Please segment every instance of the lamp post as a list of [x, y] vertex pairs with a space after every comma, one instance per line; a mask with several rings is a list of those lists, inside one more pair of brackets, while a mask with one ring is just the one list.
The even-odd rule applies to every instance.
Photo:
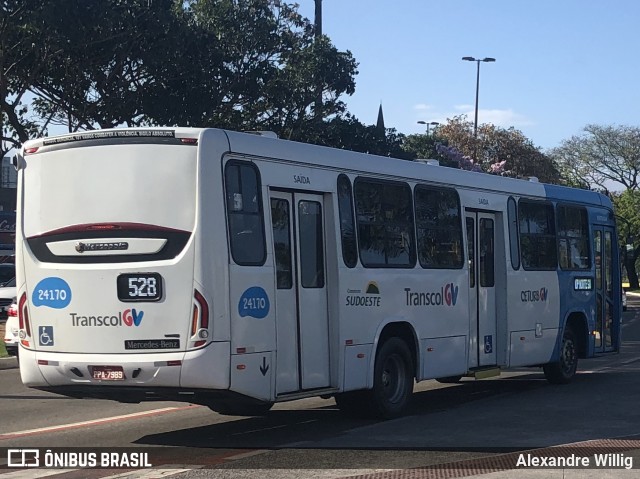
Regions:
[[417, 123], [419, 124], [426, 125], [427, 132], [427, 136], [431, 135], [430, 134], [430, 126], [434, 126], [435, 127], [439, 125], [441, 123], [433, 121], [432, 122], [418, 121]]
[[475, 59], [477, 58], [467, 56], [462, 58], [462, 60], [469, 61], [475, 61], [477, 64], [477, 77], [476, 86], [475, 109], [474, 132], [474, 138], [477, 138], [478, 114], [478, 107], [479, 89], [480, 67], [480, 62], [496, 62], [495, 58], [487, 57], [480, 59]]
[[[314, 20], [315, 32], [315, 39], [316, 45], [322, 36], [322, 0], [315, 0], [315, 16]], [[318, 79], [316, 87], [315, 114], [316, 119], [322, 120], [323, 101], [322, 94], [322, 82]], [[319, 79], [319, 72], [316, 73]]]

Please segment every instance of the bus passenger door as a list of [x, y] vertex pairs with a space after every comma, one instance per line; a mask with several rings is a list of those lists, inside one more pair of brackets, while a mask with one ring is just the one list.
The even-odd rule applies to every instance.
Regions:
[[324, 210], [323, 197], [318, 195], [270, 190], [270, 197], [274, 260], [276, 269], [276, 339], [277, 349], [276, 394], [284, 394], [301, 390], [329, 387], [329, 335], [325, 264]]
[[466, 210], [467, 256], [469, 264], [470, 351], [469, 368], [488, 366], [497, 364], [496, 347], [497, 320], [496, 307], [495, 280], [495, 215], [489, 213]]
[[619, 282], [619, 275], [614, 275], [613, 252], [613, 245], [614, 237], [613, 228], [597, 226], [594, 229], [594, 242], [593, 246], [595, 258], [595, 282], [596, 306], [595, 347], [595, 352], [606, 352], [617, 350], [616, 340], [617, 336], [613, 330], [614, 304], [615, 292], [619, 293], [618, 286], [614, 284], [614, 280]]

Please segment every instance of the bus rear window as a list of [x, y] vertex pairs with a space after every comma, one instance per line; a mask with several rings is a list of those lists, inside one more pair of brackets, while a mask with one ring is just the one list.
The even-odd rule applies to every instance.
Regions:
[[234, 261], [237, 265], [258, 266], [264, 264], [266, 257], [262, 204], [260, 196], [260, 178], [256, 167], [249, 162], [229, 161], [225, 169], [225, 187], [227, 206], [227, 218], [229, 230], [231, 254]]

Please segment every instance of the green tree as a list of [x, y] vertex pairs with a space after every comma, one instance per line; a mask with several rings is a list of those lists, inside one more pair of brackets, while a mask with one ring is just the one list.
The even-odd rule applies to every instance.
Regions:
[[[277, 7], [264, 0], [193, 0], [188, 2], [187, 15], [201, 45], [201, 54], [206, 63], [198, 80], [187, 86], [187, 91], [193, 88], [205, 96], [201, 101], [183, 106], [180, 110], [184, 116], [179, 123], [206, 126], [220, 126], [236, 129], [252, 129], [273, 130], [283, 138], [298, 139], [313, 136], [313, 131], [322, 128], [322, 121], [345, 112], [345, 104], [339, 99], [343, 94], [351, 95], [355, 90], [356, 63], [350, 52], [339, 52], [325, 35], [316, 40], [312, 23], [297, 12], [298, 5], [281, 2]], [[322, 118], [317, 118], [314, 110], [318, 84], [322, 87]], [[156, 122], [162, 119], [153, 115]]]
[[51, 47], [44, 41], [45, 35], [34, 20], [43, 16], [46, 9], [46, 2], [31, 0], [3, 0], [1, 8], [0, 27], [0, 128], [1, 139], [0, 146], [0, 156], [4, 156], [9, 150], [15, 148], [28, 139], [46, 132], [46, 122], [38, 122], [29, 110], [28, 91], [48, 62], [55, 62], [60, 51]]
[[522, 132], [514, 128], [504, 129], [491, 124], [482, 124], [478, 126], [477, 139], [474, 134], [474, 126], [464, 115], [449, 119], [438, 127], [437, 134], [448, 146], [454, 148], [464, 155], [472, 159], [483, 171], [500, 172], [503, 176], [520, 177], [534, 176], [547, 183], [561, 183], [560, 173], [553, 160], [532, 143]]
[[587, 185], [607, 191], [621, 187], [635, 191], [639, 186], [640, 162], [640, 128], [628, 126], [604, 126], [591, 124], [584, 127], [583, 134], [573, 136], [551, 151], [551, 155], [564, 171], [573, 183]]
[[313, 128], [302, 137], [294, 139], [320, 145], [383, 156], [405, 159], [412, 159], [411, 155], [403, 149], [404, 135], [397, 133], [395, 129], [387, 128], [384, 132], [380, 132], [375, 125], [365, 125], [349, 113], [341, 116], [337, 116], [322, 123], [322, 127], [318, 129]]
[[611, 197], [615, 207], [617, 224], [618, 228], [619, 242], [621, 246], [621, 258], [622, 264], [626, 270], [630, 285], [630, 287], [636, 289], [640, 287], [637, 271], [640, 254], [640, 214], [640, 191], [628, 189], [622, 192], [612, 194]]
[[439, 161], [440, 165], [458, 168], [459, 164], [447, 156], [440, 153], [438, 145], [445, 145], [448, 143], [446, 139], [439, 136], [437, 127], [431, 134], [414, 134], [405, 136], [402, 147], [412, 159], [434, 159]]
[[[287, 138], [301, 138], [323, 128], [323, 121], [340, 115], [346, 110], [340, 96], [353, 93], [355, 86], [356, 63], [350, 52], [339, 52], [325, 36], [315, 41], [312, 24], [297, 12], [297, 5], [259, 0], [98, 0], [6, 0], [3, 5], [0, 39], [2, 47], [1, 108], [5, 141], [16, 147], [37, 132], [43, 133], [50, 124], [64, 124], [70, 131], [122, 125], [167, 125], [212, 126], [240, 129], [270, 129]], [[316, 118], [313, 111], [317, 84], [323, 87], [323, 118]], [[36, 100], [26, 101], [28, 91]]]

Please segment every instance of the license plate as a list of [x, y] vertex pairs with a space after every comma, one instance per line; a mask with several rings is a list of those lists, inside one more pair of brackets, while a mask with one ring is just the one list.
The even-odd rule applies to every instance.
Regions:
[[145, 301], [149, 302], [158, 301], [162, 298], [162, 276], [158, 273], [128, 273], [126, 274], [120, 274], [117, 279], [117, 292], [119, 300], [125, 302], [140, 302]]
[[112, 381], [124, 380], [125, 378], [124, 372], [122, 366], [92, 366], [91, 371], [93, 379], [99, 380]]

